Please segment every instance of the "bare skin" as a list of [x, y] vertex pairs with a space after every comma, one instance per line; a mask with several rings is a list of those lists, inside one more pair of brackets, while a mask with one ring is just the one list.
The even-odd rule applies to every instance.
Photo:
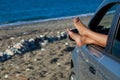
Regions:
[[94, 44], [104, 47], [106, 46], [107, 38], [109, 36], [95, 32], [89, 29], [82, 23], [78, 17], [74, 19], [74, 25], [78, 30], [80, 34], [78, 34], [74, 33], [69, 30], [68, 31], [67, 29], [68, 33], [73, 40], [75, 40], [78, 46], [82, 46], [86, 44]]
[[71, 38], [75, 40], [78, 46], [82, 46], [86, 44], [93, 44], [94, 42], [95, 41], [85, 36], [83, 36], [79, 34], [71, 32], [69, 29], [67, 29], [68, 33], [69, 34]]

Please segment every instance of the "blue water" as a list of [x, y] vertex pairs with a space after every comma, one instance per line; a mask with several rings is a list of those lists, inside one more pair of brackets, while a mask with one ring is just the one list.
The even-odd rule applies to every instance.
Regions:
[[0, 25], [2, 25], [12, 23], [19, 23], [19, 24], [23, 22], [31, 21], [35, 21], [39, 20], [40, 21], [44, 20], [49, 19], [49, 20], [55, 18], [67, 17], [79, 15], [94, 13], [99, 5], [100, 5], [103, 0], [0, 0]]

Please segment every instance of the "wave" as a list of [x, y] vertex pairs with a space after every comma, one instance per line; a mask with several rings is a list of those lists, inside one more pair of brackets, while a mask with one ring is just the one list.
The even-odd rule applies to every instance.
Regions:
[[59, 17], [53, 18], [49, 18], [45, 19], [47, 18], [42, 18], [42, 19], [38, 17], [38, 18], [24, 19], [23, 19], [20, 21], [12, 21], [4, 23], [2, 23], [1, 22], [0, 27], [4, 27], [15, 26], [27, 24], [37, 23], [44, 22], [57, 20], [70, 19], [77, 17], [75, 16], [81, 17], [85, 17], [94, 15], [94, 13], [86, 13], [88, 14], [83, 14], [71, 16]]

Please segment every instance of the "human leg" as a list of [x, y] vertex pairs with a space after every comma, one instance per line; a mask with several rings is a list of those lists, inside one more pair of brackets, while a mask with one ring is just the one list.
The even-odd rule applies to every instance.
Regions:
[[74, 25], [78, 30], [80, 34], [80, 35], [85, 36], [90, 39], [95, 41], [94, 42], [93, 44], [96, 44], [100, 46], [105, 47], [107, 42], [107, 37], [109, 36], [99, 33], [95, 32], [89, 29], [82, 23], [78, 17], [74, 19]]
[[79, 35], [81, 34], [74, 33], [68, 29], [68, 31], [67, 29], [68, 33], [73, 40], [75, 40], [75, 42], [76, 42], [78, 46], [82, 46], [86, 44], [91, 44], [95, 43], [94, 40], [91, 39], [85, 36]]

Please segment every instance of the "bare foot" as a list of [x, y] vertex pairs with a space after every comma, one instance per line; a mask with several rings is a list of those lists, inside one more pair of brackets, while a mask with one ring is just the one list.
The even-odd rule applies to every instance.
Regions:
[[95, 40], [93, 40], [85, 36], [83, 36], [79, 34], [71, 32], [69, 29], [67, 29], [68, 33], [73, 40], [76, 40], [74, 41], [78, 44], [77, 45], [81, 47], [82, 46], [86, 44], [91, 44], [95, 43]]
[[73, 40], [75, 40], [75, 42], [76, 42], [78, 46], [83, 46], [84, 44], [84, 43], [81, 38], [80, 34], [74, 33], [72, 32], [68, 29], [67, 28], [68, 33]]
[[85, 35], [86, 30], [88, 30], [86, 26], [80, 21], [79, 17], [76, 17], [74, 20], [74, 25], [78, 30], [81, 35]]

